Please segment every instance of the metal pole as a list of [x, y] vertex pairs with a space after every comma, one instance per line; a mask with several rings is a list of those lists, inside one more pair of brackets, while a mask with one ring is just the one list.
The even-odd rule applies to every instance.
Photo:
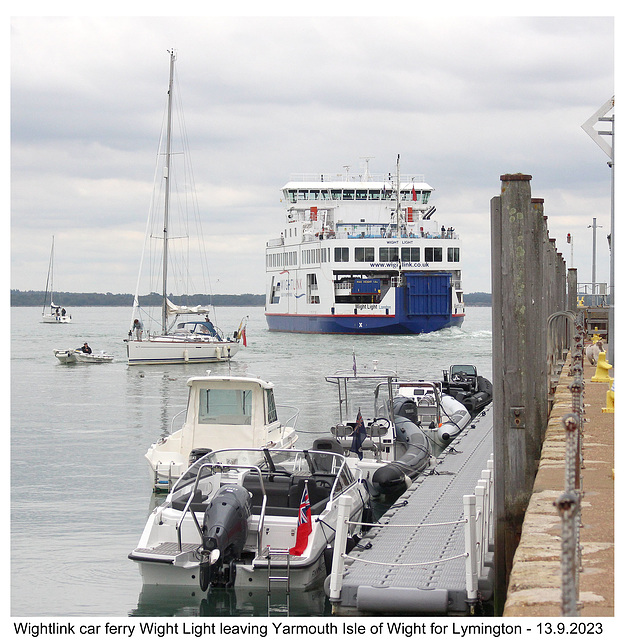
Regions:
[[344, 560], [343, 555], [346, 549], [346, 541], [348, 533], [348, 521], [350, 517], [352, 498], [347, 495], [343, 495], [339, 499], [337, 522], [337, 527], [333, 551], [332, 565], [329, 586], [329, 598], [331, 602], [340, 600], [343, 573], [344, 569]]

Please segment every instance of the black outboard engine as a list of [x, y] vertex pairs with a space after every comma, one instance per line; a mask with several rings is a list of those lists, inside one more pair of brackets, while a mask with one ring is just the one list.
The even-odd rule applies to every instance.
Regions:
[[251, 513], [250, 494], [244, 487], [237, 485], [225, 485], [218, 490], [206, 509], [203, 522], [200, 572], [200, 585], [203, 592], [210, 586], [233, 586], [235, 578], [235, 561], [240, 559], [248, 534], [248, 520]]

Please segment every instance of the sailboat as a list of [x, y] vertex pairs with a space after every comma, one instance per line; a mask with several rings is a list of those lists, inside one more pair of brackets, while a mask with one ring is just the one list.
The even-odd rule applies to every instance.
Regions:
[[42, 311], [42, 322], [54, 324], [66, 324], [71, 322], [71, 317], [64, 307], [55, 304], [53, 300], [53, 276], [54, 254], [54, 237], [53, 235], [46, 286], [45, 294]]
[[[159, 272], [161, 288], [160, 307], [154, 314], [140, 306], [139, 288], [142, 275], [142, 265], [134, 300], [133, 313], [126, 343], [129, 365], [144, 364], [175, 364], [192, 362], [201, 363], [228, 361], [237, 353], [242, 345], [246, 346], [246, 319], [242, 320], [238, 328], [230, 337], [226, 337], [208, 316], [214, 311], [211, 306], [176, 304], [168, 295], [170, 273], [185, 273], [185, 285], [189, 285], [190, 278], [189, 247], [190, 239], [186, 231], [179, 234], [170, 228], [171, 214], [175, 209], [171, 205], [171, 192], [173, 184], [177, 183], [173, 161], [175, 155], [189, 155], [176, 153], [172, 149], [172, 140], [175, 54], [174, 50], [169, 50], [170, 60], [165, 127], [165, 146], [158, 156], [163, 162], [163, 174], [161, 179], [154, 181], [162, 192], [154, 201], [158, 205], [153, 210], [163, 207], [158, 216], [150, 214], [145, 241], [157, 240], [161, 257]], [[184, 265], [174, 268], [175, 251], [171, 251], [173, 243], [184, 244], [187, 255]], [[144, 323], [156, 324], [158, 328], [154, 330], [144, 328]], [[187, 183], [192, 180], [191, 174], [183, 176], [183, 182]], [[151, 224], [155, 224], [156, 230], [151, 233]], [[195, 197], [187, 200], [195, 203]], [[197, 229], [201, 225], [197, 219]], [[159, 297], [153, 294], [149, 298]]]

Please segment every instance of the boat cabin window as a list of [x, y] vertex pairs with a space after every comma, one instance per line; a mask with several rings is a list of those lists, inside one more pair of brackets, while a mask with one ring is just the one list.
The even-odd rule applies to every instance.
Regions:
[[401, 249], [401, 258], [402, 262], [420, 262], [420, 247], [405, 247]]
[[374, 247], [356, 247], [355, 250], [355, 262], [373, 262], [375, 253], [374, 251]]
[[450, 262], [459, 262], [460, 260], [460, 251], [458, 247], [449, 247], [448, 249], [447, 260]]
[[267, 422], [269, 423], [276, 422], [278, 419], [275, 401], [272, 389], [266, 389], [267, 415]]
[[379, 262], [397, 262], [399, 258], [399, 251], [398, 247], [381, 247], [379, 250]]
[[346, 247], [335, 247], [335, 262], [349, 262], [349, 249]]
[[442, 247], [425, 247], [425, 262], [442, 262]]
[[201, 389], [199, 393], [199, 400], [198, 423], [203, 424], [219, 424], [250, 425], [252, 413], [252, 390], [232, 389]]

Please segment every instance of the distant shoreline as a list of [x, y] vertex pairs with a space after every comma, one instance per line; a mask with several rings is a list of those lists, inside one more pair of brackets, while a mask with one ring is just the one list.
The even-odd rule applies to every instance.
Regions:
[[[263, 307], [265, 303], [265, 294], [217, 294], [215, 295], [199, 295], [189, 296], [184, 299], [178, 296], [172, 296], [172, 301], [176, 304], [185, 304], [190, 306], [205, 305], [211, 305], [217, 307]], [[132, 307], [133, 295], [129, 294], [57, 292], [54, 299], [56, 304], [68, 307], [101, 306]], [[30, 291], [10, 290], [10, 307], [42, 307], [45, 291]], [[482, 292], [464, 294], [465, 306], [491, 306], [491, 294]], [[147, 306], [157, 306], [162, 302], [159, 294], [154, 293], [147, 296], [140, 296], [140, 304]]]

